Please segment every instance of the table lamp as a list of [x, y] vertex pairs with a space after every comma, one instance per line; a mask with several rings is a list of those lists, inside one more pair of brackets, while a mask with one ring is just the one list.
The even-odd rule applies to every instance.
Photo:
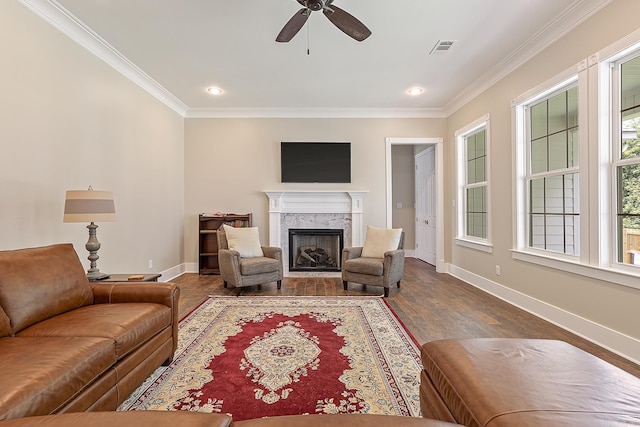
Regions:
[[89, 230], [89, 238], [85, 246], [89, 254], [90, 268], [87, 272], [87, 278], [92, 281], [106, 279], [110, 275], [100, 272], [97, 266], [97, 261], [99, 257], [97, 253], [100, 247], [100, 243], [96, 237], [96, 229], [99, 227], [93, 222], [112, 221], [116, 219], [113, 193], [109, 191], [94, 191], [90, 185], [89, 190], [68, 190], [66, 193], [63, 222], [91, 222], [87, 227]]

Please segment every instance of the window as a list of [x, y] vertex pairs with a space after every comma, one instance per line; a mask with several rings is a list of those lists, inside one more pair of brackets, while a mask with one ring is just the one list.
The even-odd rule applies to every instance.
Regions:
[[489, 244], [490, 227], [489, 214], [489, 117], [488, 115], [461, 129], [456, 134], [457, 142], [456, 146], [458, 171], [458, 230], [457, 235], [459, 243], [485, 250]]
[[515, 147], [515, 188], [516, 194], [514, 211], [515, 228], [514, 257], [547, 265], [550, 259], [572, 262], [582, 262], [589, 256], [588, 223], [588, 188], [583, 188], [586, 167], [589, 163], [587, 159], [588, 126], [586, 122], [586, 112], [587, 68], [581, 63], [577, 67], [569, 69], [512, 101]]
[[614, 199], [616, 224], [616, 261], [620, 263], [640, 266], [640, 140], [638, 136], [640, 125], [640, 52], [634, 52], [635, 57], [628, 57], [615, 63], [614, 76], [619, 76], [619, 82], [615, 81], [619, 92], [611, 98], [620, 100], [612, 109], [613, 115], [612, 120], [617, 137], [612, 139], [614, 144], [613, 151], [613, 169], [615, 173], [615, 182]]
[[571, 255], [579, 255], [580, 219], [579, 176], [578, 91], [575, 83], [572, 87], [562, 90], [534, 103], [525, 106], [528, 135], [528, 171], [526, 175], [528, 207], [528, 245], [532, 248]]
[[516, 259], [547, 266], [632, 287], [639, 288], [640, 266], [640, 30], [621, 40], [519, 97], [512, 102], [515, 176], [514, 220], [515, 228], [512, 256]]

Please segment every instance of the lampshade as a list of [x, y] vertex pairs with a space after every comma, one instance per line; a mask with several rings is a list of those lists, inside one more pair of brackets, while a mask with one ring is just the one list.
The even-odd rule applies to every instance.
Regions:
[[113, 194], [111, 191], [98, 191], [90, 189], [88, 190], [67, 190], [66, 195], [63, 222], [110, 222], [116, 220], [115, 209]]

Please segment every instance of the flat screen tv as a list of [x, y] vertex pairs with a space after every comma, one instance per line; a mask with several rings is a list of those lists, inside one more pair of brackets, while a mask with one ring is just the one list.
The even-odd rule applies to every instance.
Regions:
[[281, 182], [286, 183], [351, 183], [351, 144], [347, 142], [281, 142]]

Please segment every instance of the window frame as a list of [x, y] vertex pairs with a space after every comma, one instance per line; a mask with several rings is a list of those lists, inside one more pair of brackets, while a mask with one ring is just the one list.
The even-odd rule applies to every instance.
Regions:
[[[541, 215], [545, 216], [545, 224], [552, 210], [546, 208], [541, 212], [535, 212], [532, 203], [533, 196], [531, 184], [535, 181], [566, 177], [570, 175], [578, 175], [578, 202], [581, 203], [580, 190], [580, 161], [577, 166], [566, 166], [562, 168], [549, 169], [541, 171], [534, 171], [533, 145], [534, 141], [531, 132], [533, 126], [531, 118], [532, 114], [532, 108], [550, 100], [575, 88], [577, 92], [579, 88], [578, 75], [568, 80], [563, 84], [553, 90], [543, 92], [542, 96], [536, 96], [533, 101], [523, 103], [522, 112], [526, 134], [525, 145], [526, 164], [524, 168], [524, 172], [526, 199], [526, 227], [527, 239], [526, 246], [528, 250], [534, 250], [561, 256], [571, 259], [579, 259], [581, 231], [577, 226], [577, 249], [578, 255], [546, 249], [537, 248], [533, 246], [534, 237], [531, 232], [535, 227], [532, 223], [532, 217]], [[563, 224], [568, 215], [564, 211], [564, 200], [562, 202], [563, 212], [561, 216]], [[566, 229], [563, 225], [563, 246], [566, 246]], [[581, 205], [579, 204], [577, 218], [580, 225], [581, 213]], [[545, 247], [548, 238], [552, 237], [545, 231], [544, 235]], [[551, 158], [551, 152], [546, 151], [547, 163]], [[579, 138], [578, 152], [582, 152], [581, 139]], [[544, 139], [550, 139], [551, 134], [545, 132]], [[580, 135], [580, 128], [578, 122], [578, 135]], [[545, 207], [548, 200], [545, 194]], [[578, 92], [578, 101], [581, 96]], [[577, 115], [580, 116], [580, 108]], [[549, 118], [547, 115], [547, 126]]]
[[[577, 65], [561, 73], [512, 100], [512, 138], [514, 142], [513, 161], [514, 181], [513, 194], [513, 232], [512, 259], [519, 260], [633, 288], [640, 289], [640, 267], [617, 262], [617, 210], [616, 199], [617, 187], [615, 150], [620, 141], [616, 133], [620, 127], [619, 104], [612, 70], [616, 62], [640, 56], [640, 30], [637, 30], [609, 46], [581, 61]], [[522, 104], [533, 102], [537, 97], [565, 86], [577, 74], [579, 103], [580, 177], [580, 189], [581, 241], [579, 257], [572, 259], [556, 253], [546, 253], [526, 247], [526, 197], [522, 197], [525, 182], [522, 171], [527, 161], [523, 143], [526, 128], [522, 111]]]
[[[588, 186], [585, 182], [586, 170], [589, 163], [588, 152], [588, 135], [587, 66], [585, 60], [555, 76], [512, 100], [512, 127], [514, 146], [514, 192], [513, 245], [512, 254], [514, 258], [548, 266], [549, 260], [555, 260], [561, 263], [581, 264], [589, 256], [588, 201]], [[579, 167], [569, 169], [578, 174], [580, 183], [579, 196], [580, 225], [578, 229], [580, 246], [578, 250], [579, 255], [572, 255], [529, 247], [529, 217], [528, 200], [529, 192], [527, 188], [528, 179], [531, 175], [529, 167], [530, 163], [530, 139], [527, 114], [530, 106], [566, 90], [577, 85], [578, 96]]]
[[[486, 114], [461, 128], [455, 132], [456, 171], [456, 184], [457, 188], [456, 201], [456, 244], [480, 251], [492, 253], [493, 247], [491, 238], [492, 234], [491, 207], [491, 147], [490, 114]], [[467, 190], [470, 186], [477, 187], [483, 185], [486, 189], [486, 211], [487, 219], [486, 238], [480, 238], [468, 235], [467, 230]], [[466, 138], [482, 130], [485, 129], [485, 180], [480, 183], [468, 184], [467, 175], [467, 155]]]
[[[599, 61], [599, 87], [603, 95], [597, 100], [600, 113], [600, 124], [603, 130], [600, 134], [599, 147], [601, 169], [600, 173], [605, 177], [600, 184], [600, 191], [604, 197], [608, 198], [607, 222], [600, 225], [607, 233], [602, 236], [606, 249], [599, 257], [599, 264], [605, 268], [640, 277], [640, 266], [627, 264], [618, 261], [618, 228], [617, 224], [618, 204], [618, 184], [617, 169], [621, 166], [636, 164], [640, 164], [640, 158], [628, 159], [623, 159], [621, 153], [621, 116], [620, 112], [621, 100], [620, 84], [622, 79], [620, 65], [635, 58], [640, 58], [640, 41], [636, 38], [635, 42], [616, 52], [624, 42], [623, 40], [594, 56], [597, 60], [601, 56], [607, 58]], [[636, 36], [640, 39], [640, 31]]]

